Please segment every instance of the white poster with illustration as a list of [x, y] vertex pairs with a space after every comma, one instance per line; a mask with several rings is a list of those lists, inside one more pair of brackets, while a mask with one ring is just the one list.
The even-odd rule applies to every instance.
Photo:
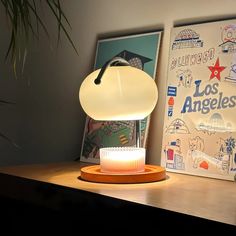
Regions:
[[227, 20], [215, 22], [173, 28], [171, 34], [167, 87], [166, 94], [165, 118], [163, 130], [162, 155], [161, 160], [163, 165], [169, 171], [201, 176], [230, 180], [234, 180], [236, 175], [236, 20]]

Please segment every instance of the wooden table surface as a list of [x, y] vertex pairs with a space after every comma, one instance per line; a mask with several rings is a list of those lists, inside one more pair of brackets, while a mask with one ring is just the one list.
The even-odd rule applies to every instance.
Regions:
[[0, 167], [0, 173], [6, 174], [58, 185], [65, 186], [70, 188], [83, 190], [115, 198], [133, 202], [176, 212], [199, 217], [224, 223], [236, 226], [236, 183], [231, 181], [214, 179], [187, 175], [173, 173], [167, 172], [167, 179], [159, 182], [136, 184], [106, 184], [87, 182], [78, 178], [80, 175], [80, 168], [88, 164], [89, 163], [73, 162], [64, 162], [58, 163], [36, 165], [30, 165], [7, 167]]

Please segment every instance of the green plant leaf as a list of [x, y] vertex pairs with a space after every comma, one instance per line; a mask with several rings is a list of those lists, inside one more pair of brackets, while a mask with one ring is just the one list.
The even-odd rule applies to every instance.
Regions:
[[[0, 0], [5, 9], [6, 16], [10, 24], [11, 28], [11, 33], [10, 40], [5, 56], [5, 62], [9, 58], [12, 63], [14, 73], [17, 75], [17, 64], [21, 62], [21, 72], [23, 73], [28, 50], [27, 51], [28, 41], [30, 36], [32, 33], [33, 38], [39, 39], [39, 27], [41, 27], [48, 38], [50, 39], [48, 31], [46, 25], [41, 18], [38, 12], [37, 6], [38, 2], [35, 0]], [[61, 7], [60, 0], [50, 0], [42, 1], [40, 0], [39, 4], [46, 4], [49, 8], [54, 16], [58, 24], [57, 45], [58, 46], [60, 39], [61, 32], [63, 32], [76, 53], [78, 55], [77, 49], [74, 43], [66, 29], [64, 22], [71, 30], [71, 26], [66, 16]], [[35, 19], [36, 24], [32, 24], [32, 18]]]
[[[60, 17], [59, 17], [54, 9], [52, 3], [51, 5], [51, 1], [54, 2], [53, 0], [46, 0], [46, 1], [51, 9], [53, 13], [56, 18], [58, 23], [64, 32], [67, 38], [71, 44], [78, 56], [78, 52], [73, 42], [64, 26], [60, 19]], [[60, 13], [62, 11], [60, 7], [57, 8]], [[54, 6], [59, 6], [55, 4], [54, 4]], [[59, 38], [60, 40], [60, 36], [59, 34]]]
[[5, 100], [0, 100], [0, 104], [15, 104], [17, 103], [7, 101]]
[[43, 22], [38, 14], [34, 4], [32, 5], [28, 0], [26, 1], [29, 8], [34, 15], [36, 19], [36, 22], [38, 22], [39, 26], [40, 24], [43, 29], [48, 38], [49, 38], [49, 34], [45, 24]]
[[0, 137], [6, 140], [14, 146], [18, 148], [20, 148], [20, 146], [18, 145], [12, 140], [2, 133], [0, 131]]

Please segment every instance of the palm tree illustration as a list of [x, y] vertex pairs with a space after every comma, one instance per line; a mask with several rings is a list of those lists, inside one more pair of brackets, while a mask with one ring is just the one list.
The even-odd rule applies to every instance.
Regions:
[[225, 140], [227, 154], [229, 155], [229, 159], [231, 163], [231, 169], [233, 166], [234, 161], [233, 156], [233, 150], [235, 147], [235, 142], [236, 142], [235, 138], [231, 137], [227, 139], [226, 138], [226, 142]]

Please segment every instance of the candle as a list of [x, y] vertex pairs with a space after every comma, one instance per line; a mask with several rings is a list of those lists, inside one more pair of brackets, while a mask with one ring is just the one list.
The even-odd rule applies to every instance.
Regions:
[[102, 148], [98, 151], [100, 151], [100, 162], [101, 172], [120, 174], [126, 174], [140, 172], [144, 171], [145, 165], [145, 148], [127, 147], [112, 147], [110, 148]]

